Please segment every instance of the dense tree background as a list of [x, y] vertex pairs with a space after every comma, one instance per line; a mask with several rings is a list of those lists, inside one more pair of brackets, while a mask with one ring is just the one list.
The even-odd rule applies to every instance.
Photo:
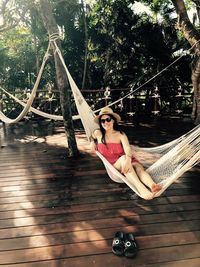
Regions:
[[[97, 0], [92, 4], [87, 4], [83, 1], [75, 0], [61, 1], [49, 0], [53, 7], [53, 11], [62, 37], [62, 49], [66, 63], [80, 89], [82, 85], [84, 69], [86, 67], [84, 88], [91, 89], [97, 89], [108, 86], [112, 88], [126, 88], [130, 86], [135, 87], [145, 82], [168, 65], [190, 47], [182, 32], [176, 30], [177, 17], [173, 1], [149, 0], [137, 1], [147, 5], [150, 12], [137, 13], [133, 6], [136, 1], [130, 0]], [[32, 87], [41, 61], [48, 43], [48, 37], [42, 22], [39, 5], [35, 0], [22, 1], [18, 0], [13, 1], [1, 0], [0, 51], [0, 84], [11, 91], [16, 88], [23, 89]], [[189, 52], [178, 62], [151, 82], [148, 86], [154, 88], [159, 85], [161, 95], [167, 99], [177, 93], [178, 86], [189, 88], [191, 84], [191, 63], [193, 55]], [[55, 71], [52, 57], [42, 79], [41, 87], [50, 83], [55, 84]], [[195, 16], [192, 22], [195, 29], [199, 30], [198, 16]], [[195, 1], [187, 1], [187, 10], [195, 6]], [[85, 49], [87, 45], [87, 54], [85, 59]]]

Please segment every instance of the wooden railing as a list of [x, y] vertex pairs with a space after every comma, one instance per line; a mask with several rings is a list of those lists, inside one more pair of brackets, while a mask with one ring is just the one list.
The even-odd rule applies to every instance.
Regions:
[[[187, 92], [191, 90], [189, 88], [182, 90], [178, 87], [174, 96], [168, 96], [164, 94], [160, 95], [158, 89], [144, 88], [141, 92], [137, 92], [116, 103], [112, 108], [120, 113], [124, 119], [128, 119], [134, 116], [147, 115], [157, 116], [160, 115], [175, 115], [179, 116], [191, 114], [192, 108], [192, 102], [193, 98], [192, 93]], [[130, 88], [114, 89], [105, 88], [107, 89], [91, 90], [82, 90], [82, 93], [86, 100], [93, 110], [96, 110], [100, 108], [124, 97], [130, 92]], [[33, 103], [34, 107], [48, 113], [59, 115], [61, 114], [59, 92], [58, 90], [39, 90], [37, 93]], [[14, 117], [19, 113], [22, 107], [4, 93], [0, 95], [0, 110], [9, 116]], [[23, 92], [23, 94], [16, 91], [13, 94], [25, 103], [29, 96], [30, 91]], [[72, 97], [71, 107], [74, 114], [76, 114], [76, 108]], [[31, 114], [32, 118], [38, 115]]]

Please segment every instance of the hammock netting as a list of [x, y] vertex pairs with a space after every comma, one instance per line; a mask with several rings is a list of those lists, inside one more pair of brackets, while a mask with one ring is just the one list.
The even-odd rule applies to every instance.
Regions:
[[[200, 162], [200, 126], [198, 125], [192, 130], [178, 138], [170, 142], [163, 145], [151, 148], [143, 148], [135, 146], [132, 146], [133, 152], [140, 161], [147, 167], [147, 171], [156, 183], [162, 184], [162, 188], [155, 196], [159, 196], [175, 181], [185, 172]], [[89, 141], [93, 131], [100, 127], [94, 121], [96, 111], [92, 111], [90, 107], [87, 103], [68, 70], [61, 53], [56, 43], [56, 39], [52, 39], [50, 43], [52, 42], [57, 52], [65, 70], [75, 101], [77, 109], [79, 115], [73, 117], [73, 119], [81, 119], [84, 128]], [[0, 111], [0, 119], [7, 123], [15, 123], [20, 120], [30, 111], [46, 118], [57, 120], [63, 120], [63, 117], [46, 113], [31, 107], [39, 84], [44, 67], [48, 57], [49, 47], [48, 48], [44, 58], [35, 84], [27, 103], [25, 103], [6, 91], [2, 88], [0, 88], [3, 92], [7, 94], [17, 102], [23, 106], [23, 110], [16, 119], [11, 119], [7, 117]], [[96, 153], [103, 162], [108, 174], [113, 181], [120, 183], [125, 183], [137, 194], [142, 197], [137, 190], [132, 182], [118, 171], [97, 151]]]

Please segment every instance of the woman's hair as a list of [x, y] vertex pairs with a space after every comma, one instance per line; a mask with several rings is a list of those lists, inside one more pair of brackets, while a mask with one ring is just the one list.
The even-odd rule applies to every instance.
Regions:
[[[105, 135], [106, 132], [101, 123], [101, 118], [103, 115], [99, 117], [99, 122], [100, 130], [102, 134], [101, 142], [104, 144], [106, 144]], [[120, 128], [115, 117], [110, 114], [105, 114], [111, 117], [111, 119], [112, 119], [114, 120], [113, 129], [117, 131], [121, 132]]]

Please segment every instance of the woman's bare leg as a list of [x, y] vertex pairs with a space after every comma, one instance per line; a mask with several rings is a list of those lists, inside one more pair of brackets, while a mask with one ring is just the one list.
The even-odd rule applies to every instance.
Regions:
[[[142, 182], [141, 182], [132, 166], [131, 166], [130, 170], [126, 173], [124, 174], [128, 180], [130, 184], [132, 184], [134, 185], [141, 196], [143, 198], [147, 200], [149, 200], [153, 198], [153, 193], [148, 190]], [[120, 171], [121, 171], [121, 168], [123, 160], [125, 160], [125, 158], [123, 156], [116, 161], [118, 162], [115, 162], [114, 167]]]
[[133, 163], [133, 167], [135, 170], [137, 175], [142, 182], [144, 184], [154, 193], [155, 193], [161, 190], [161, 185], [155, 183], [149, 174], [144, 170], [143, 166], [139, 163]]
[[148, 200], [152, 199], [154, 195], [153, 194], [140, 180], [134, 170], [134, 169], [124, 174], [129, 181], [129, 182], [135, 186], [141, 197], [147, 200]]

